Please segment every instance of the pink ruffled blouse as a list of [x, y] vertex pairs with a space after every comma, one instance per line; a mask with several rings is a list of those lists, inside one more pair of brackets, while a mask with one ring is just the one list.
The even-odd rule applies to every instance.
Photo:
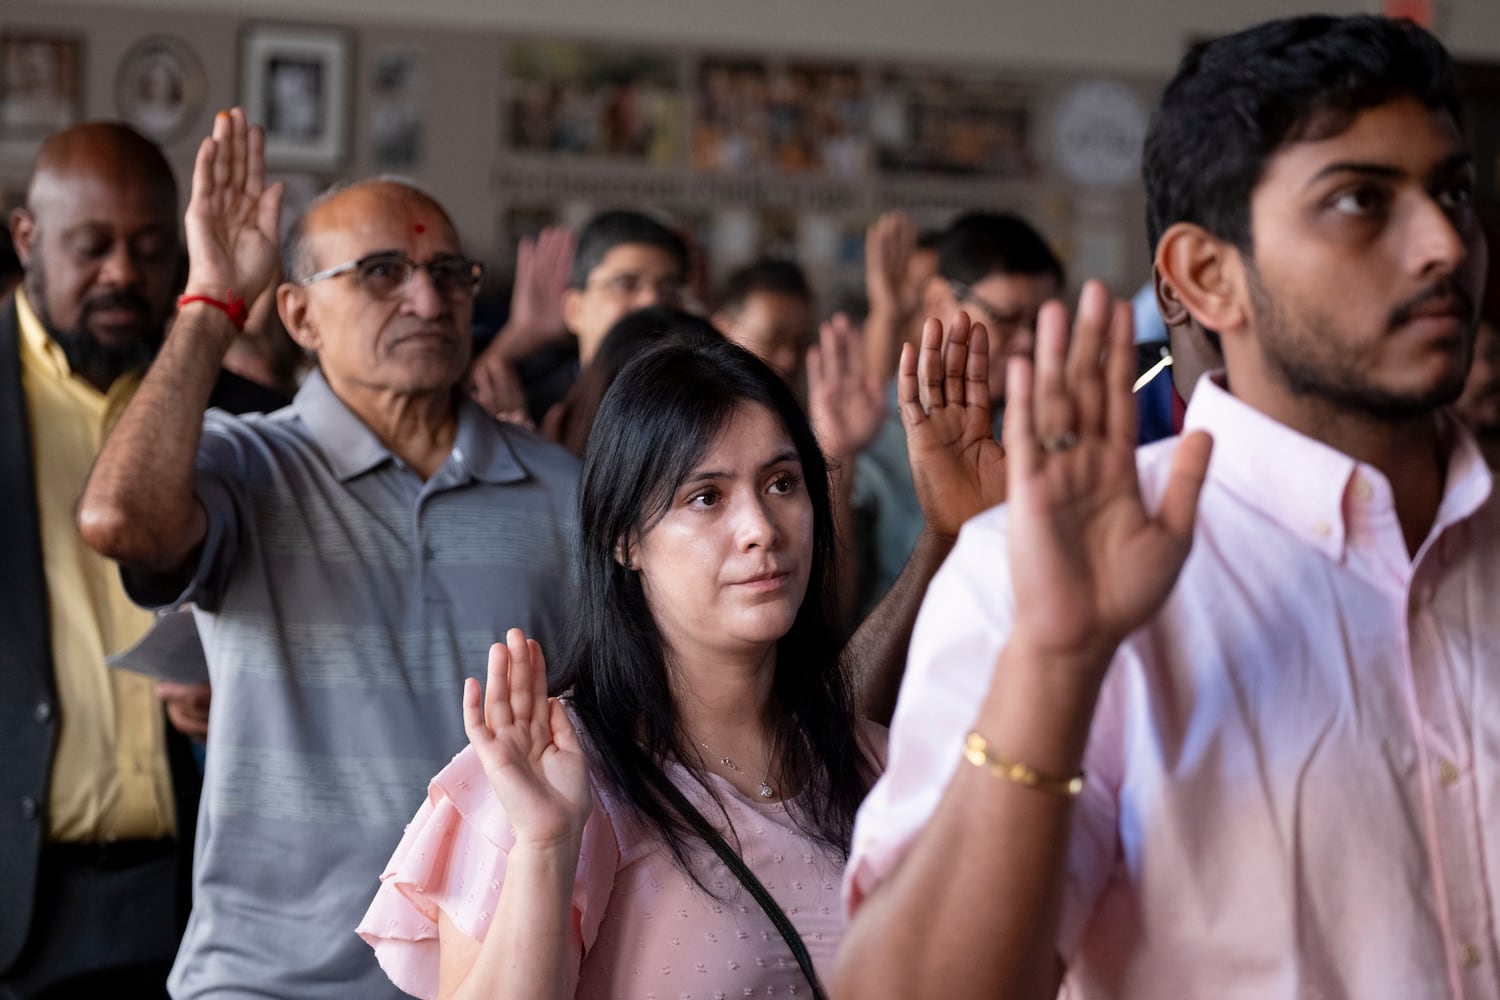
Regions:
[[[719, 900], [710, 898], [675, 867], [668, 852], [633, 821], [622, 803], [596, 783], [594, 812], [586, 825], [572, 899], [583, 957], [572, 994], [581, 1000], [727, 1000], [751, 997], [811, 997], [811, 990], [780, 933], [737, 879], [705, 844], [694, 851], [694, 864]], [[436, 997], [439, 971], [438, 911], [475, 940], [483, 940], [497, 905], [514, 832], [472, 749], [467, 747], [431, 781], [427, 797], [388, 864], [377, 893], [358, 929], [395, 985], [420, 998]], [[725, 780], [709, 774], [738, 835], [742, 858], [788, 915], [804, 941], [820, 979], [827, 983], [845, 924], [840, 896], [843, 862], [796, 828], [782, 803], [766, 803], [746, 797]], [[711, 822], [723, 822], [718, 810], [681, 765], [668, 764], [665, 773]], [[883, 760], [886, 730], [869, 724], [866, 735]]]

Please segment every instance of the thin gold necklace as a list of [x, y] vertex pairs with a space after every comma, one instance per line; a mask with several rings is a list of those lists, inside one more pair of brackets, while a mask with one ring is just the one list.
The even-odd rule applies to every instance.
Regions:
[[[748, 778], [752, 777], [736, 764], [727, 756], [719, 755], [705, 743], [700, 740], [700, 747], [711, 755], [716, 757], [722, 765]], [[775, 798], [775, 791], [768, 781], [769, 775], [769, 769], [760, 781], [760, 797], [767, 799]]]

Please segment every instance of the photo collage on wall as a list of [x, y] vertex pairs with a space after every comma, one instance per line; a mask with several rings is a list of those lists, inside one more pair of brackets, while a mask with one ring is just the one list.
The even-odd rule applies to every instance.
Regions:
[[662, 214], [697, 246], [710, 284], [757, 254], [796, 256], [824, 297], [835, 300], [844, 288], [862, 286], [864, 229], [881, 210], [906, 207], [922, 225], [938, 225], [960, 207], [1006, 203], [1037, 174], [1033, 130], [1038, 94], [1026, 80], [994, 72], [974, 74], [826, 59], [778, 58], [746, 53], [687, 52], [539, 39], [505, 44], [500, 163], [494, 187], [500, 193], [499, 243], [508, 247], [550, 223], [578, 224], [605, 205], [637, 205]]

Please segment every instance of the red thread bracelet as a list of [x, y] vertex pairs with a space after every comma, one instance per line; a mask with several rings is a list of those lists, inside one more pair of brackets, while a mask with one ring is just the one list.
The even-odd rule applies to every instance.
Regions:
[[237, 330], [243, 331], [248, 315], [248, 311], [244, 301], [231, 293], [227, 300], [222, 300], [204, 295], [181, 295], [177, 301], [178, 309], [193, 303], [202, 303], [217, 309], [226, 314]]

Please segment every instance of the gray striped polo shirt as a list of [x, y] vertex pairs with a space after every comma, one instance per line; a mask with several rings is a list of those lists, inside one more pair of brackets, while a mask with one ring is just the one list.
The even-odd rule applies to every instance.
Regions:
[[[428, 482], [397, 460], [314, 372], [290, 406], [271, 415], [236, 418], [210, 410], [198, 459], [196, 492], [208, 515], [208, 536], [193, 581], [175, 603], [193, 601], [213, 684], [207, 767], [195, 849], [194, 908], [169, 984], [174, 998], [400, 998], [354, 930], [376, 890], [380, 873], [424, 794], [427, 781], [466, 743], [460, 710], [463, 678], [483, 676], [488, 645], [516, 625], [546, 644], [559, 637], [567, 605], [578, 463], [570, 454], [523, 430], [500, 424], [465, 399], [453, 451]], [[148, 577], [126, 579], [138, 601], [159, 594]]]

